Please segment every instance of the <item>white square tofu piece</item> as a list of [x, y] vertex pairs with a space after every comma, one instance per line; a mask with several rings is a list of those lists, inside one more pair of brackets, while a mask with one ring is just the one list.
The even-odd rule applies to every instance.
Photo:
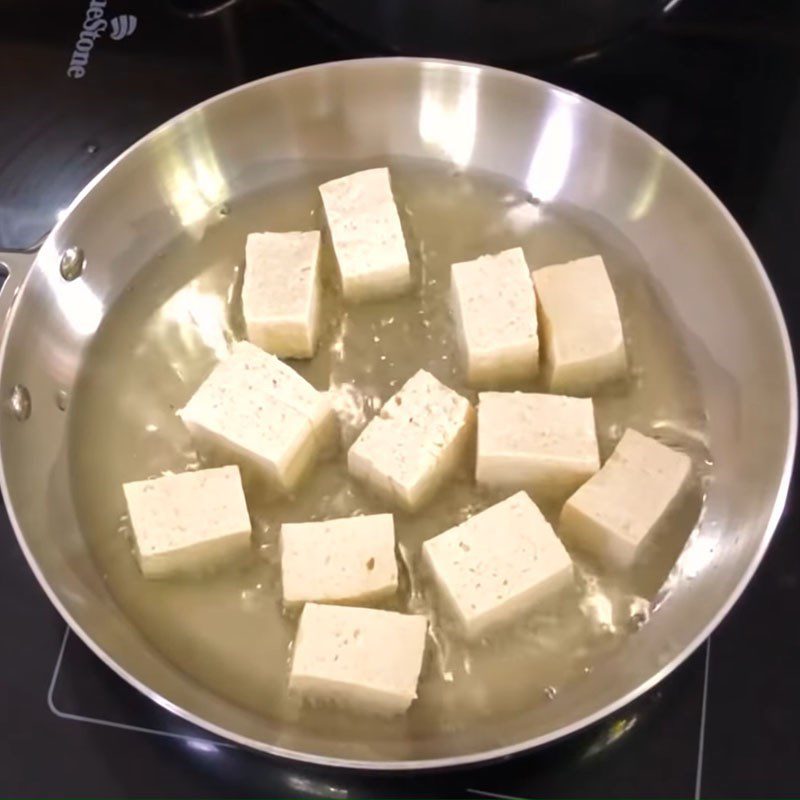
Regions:
[[417, 685], [423, 661], [427, 627], [427, 617], [373, 609], [308, 603], [302, 612], [294, 647], [289, 683], [290, 690], [309, 700], [332, 703], [354, 710], [385, 715], [405, 713], [417, 695]]
[[601, 383], [625, 376], [627, 364], [623, 331], [615, 295], [601, 256], [595, 255], [563, 264], [550, 266], [533, 271], [533, 279], [539, 306], [540, 336], [542, 342], [544, 365], [550, 391], [589, 396]]
[[479, 637], [492, 627], [518, 619], [544, 598], [570, 584], [574, 578], [572, 562], [565, 548], [533, 501], [522, 491], [472, 517], [465, 522], [423, 543], [423, 558], [433, 574], [437, 588], [455, 611], [467, 638]]
[[503, 382], [535, 377], [539, 368], [539, 352], [535, 295], [529, 269], [521, 248], [513, 248], [494, 255], [483, 256], [473, 261], [453, 264], [451, 270], [452, 305], [458, 331], [459, 344], [466, 367], [468, 381], [474, 385], [487, 385], [493, 382]]
[[333, 603], [369, 602], [395, 593], [398, 581], [393, 518], [391, 514], [377, 514], [317, 522], [283, 523], [281, 530], [281, 566], [284, 604], [293, 604], [306, 602]]
[[249, 234], [246, 243], [246, 266], [243, 279], [242, 298], [243, 313], [249, 340], [276, 356], [287, 358], [311, 358], [317, 347], [320, 298], [318, 268], [320, 245], [320, 235], [318, 231], [300, 232], [266, 232]]
[[529, 488], [538, 497], [563, 497], [575, 490], [600, 468], [593, 405], [591, 398], [578, 398], [547, 394], [486, 392], [479, 394], [476, 475], [477, 483], [488, 486], [514, 489]]
[[268, 479], [285, 491], [293, 488], [318, 451], [329, 440], [334, 418], [331, 402], [327, 393], [317, 391], [289, 366], [249, 342], [238, 342], [233, 346], [231, 354], [217, 365], [188, 402], [178, 413], [198, 443], [213, 448], [262, 470]]
[[687, 484], [691, 470], [691, 462], [688, 456], [632, 429], [628, 429], [603, 467], [568, 499], [561, 512], [559, 532], [566, 541], [572, 542], [615, 566], [627, 567], [635, 560], [640, 548]]
[[126, 483], [123, 488], [136, 545], [136, 553], [141, 570], [146, 577], [159, 578], [182, 572], [205, 569], [245, 553], [249, 549], [251, 526], [239, 471], [236, 466], [227, 466]]
[[463, 454], [473, 426], [474, 412], [469, 401], [443, 384], [427, 371], [420, 370], [385, 404], [378, 415], [371, 420], [348, 451], [348, 469], [352, 475], [368, 484], [372, 489], [410, 511], [417, 509], [432, 495], [447, 476], [454, 470]]
[[410, 262], [398, 213], [391, 187], [389, 170], [385, 167], [360, 172], [330, 181], [319, 187], [338, 264], [345, 300], [360, 301], [397, 295], [408, 289], [411, 283]]

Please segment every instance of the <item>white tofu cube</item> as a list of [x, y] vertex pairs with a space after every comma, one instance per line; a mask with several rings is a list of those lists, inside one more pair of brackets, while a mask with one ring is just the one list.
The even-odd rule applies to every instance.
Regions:
[[135, 539], [137, 560], [145, 577], [165, 577], [181, 572], [206, 569], [246, 553], [250, 547], [251, 526], [239, 471], [234, 465], [126, 483], [122, 486]]
[[566, 541], [571, 542], [615, 566], [626, 567], [634, 561], [641, 547], [688, 482], [691, 470], [690, 457], [632, 429], [628, 429], [603, 467], [568, 499], [561, 512], [559, 532]]
[[246, 263], [242, 291], [242, 306], [248, 337], [252, 342], [276, 356], [288, 358], [310, 358], [317, 348], [320, 294], [318, 270], [320, 235], [318, 231], [300, 232], [269, 232], [248, 234], [246, 245]]
[[398, 579], [393, 518], [391, 514], [377, 514], [317, 522], [283, 523], [281, 530], [281, 566], [284, 603], [291, 604], [307, 602], [330, 603], [344, 603], [367, 602], [393, 594], [397, 589]]
[[539, 351], [535, 294], [529, 270], [522, 248], [514, 248], [495, 255], [487, 255], [472, 261], [453, 264], [451, 270], [452, 305], [458, 331], [459, 344], [466, 366], [468, 381], [474, 385], [487, 385], [493, 382], [504, 382], [535, 377], [539, 368]]
[[423, 661], [428, 619], [420, 615], [409, 615], [381, 610], [307, 603], [302, 612], [294, 648], [289, 684], [290, 690], [309, 700], [333, 703], [354, 710], [386, 715], [404, 713], [417, 695], [417, 685]]
[[330, 181], [319, 187], [338, 264], [345, 299], [352, 301], [366, 300], [396, 295], [408, 289], [411, 283], [410, 262], [398, 213], [391, 187], [389, 170], [385, 167], [360, 172]]
[[532, 500], [522, 491], [472, 517], [465, 522], [423, 543], [423, 558], [433, 574], [438, 590], [454, 610], [467, 638], [478, 637], [494, 626], [516, 620], [544, 598], [570, 584], [573, 579], [572, 561], [563, 545]]
[[486, 392], [479, 395], [476, 476], [478, 484], [509, 489], [529, 489], [538, 497], [563, 497], [576, 489], [600, 468], [599, 454], [592, 399], [547, 394]]
[[550, 391], [589, 396], [601, 383], [625, 376], [627, 364], [623, 331], [615, 295], [602, 258], [596, 255], [563, 264], [550, 266], [534, 271], [533, 278], [539, 305], [540, 335], [542, 342], [544, 365]]
[[456, 467], [465, 450], [473, 426], [474, 412], [468, 400], [443, 384], [428, 372], [420, 369], [383, 407], [378, 415], [371, 420], [348, 451], [348, 468], [351, 474], [366, 483], [378, 493], [412, 512], [425, 502]]
[[178, 413], [200, 445], [207, 446], [261, 469], [267, 478], [285, 491], [294, 487], [319, 450], [330, 439], [334, 416], [329, 396], [316, 390], [289, 366], [249, 342], [238, 342], [233, 347], [231, 354], [217, 365], [188, 402]]

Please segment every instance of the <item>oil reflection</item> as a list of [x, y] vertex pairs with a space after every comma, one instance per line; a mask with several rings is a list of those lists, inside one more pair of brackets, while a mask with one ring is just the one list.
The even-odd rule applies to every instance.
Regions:
[[665, 155], [661, 152], [656, 152], [653, 156], [646, 175], [642, 178], [639, 189], [628, 210], [627, 216], [629, 220], [636, 221], [645, 217], [653, 205], [659, 188], [665, 163]]
[[179, 218], [184, 227], [191, 229], [203, 222], [210, 211], [215, 208], [227, 198], [229, 188], [204, 128], [195, 122], [179, 146], [174, 145], [167, 150], [163, 168], [163, 184], [167, 201]]
[[[212, 350], [219, 359], [226, 357], [229, 351], [227, 310], [224, 298], [217, 294], [202, 292], [198, 281], [194, 280], [171, 297], [164, 305], [161, 311], [162, 318], [175, 324], [181, 336], [198, 336], [205, 346]], [[188, 350], [192, 350], [192, 342], [185, 340], [184, 345]]]
[[459, 83], [457, 87], [453, 87], [453, 75], [434, 66], [425, 67], [422, 77], [423, 86], [419, 118], [419, 132], [422, 139], [436, 149], [436, 155], [441, 154], [458, 167], [465, 167], [470, 161], [476, 140], [479, 72], [476, 68], [459, 71]]
[[719, 527], [716, 521], [708, 521], [702, 518], [693, 530], [677, 562], [670, 573], [665, 584], [665, 589], [659, 592], [659, 596], [668, 594], [668, 589], [679, 583], [690, 581], [710, 569], [718, 554], [719, 536]]
[[84, 280], [80, 279], [63, 287], [63, 291], [56, 294], [57, 301], [63, 312], [68, 317], [73, 328], [79, 335], [89, 336], [95, 332], [99, 326], [103, 316], [103, 304]]
[[531, 194], [543, 201], [550, 201], [556, 198], [567, 180], [574, 146], [575, 112], [575, 100], [568, 96], [559, 96], [549, 111], [532, 157], [525, 181], [526, 187]]
[[604, 594], [596, 579], [592, 577], [587, 579], [587, 591], [580, 602], [581, 611], [597, 627], [612, 634], [618, 632], [614, 620], [614, 605], [608, 596]]

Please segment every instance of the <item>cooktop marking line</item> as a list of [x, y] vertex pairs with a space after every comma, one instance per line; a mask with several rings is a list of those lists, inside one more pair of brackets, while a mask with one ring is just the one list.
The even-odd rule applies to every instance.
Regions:
[[709, 686], [710, 659], [711, 651], [711, 636], [706, 640], [705, 655], [703, 689], [699, 733], [697, 765], [694, 800], [700, 800], [701, 796], [704, 753], [706, 721], [707, 717], [707, 702]]
[[48, 707], [55, 716], [66, 720], [99, 725], [117, 729], [181, 740], [189, 743], [200, 742], [219, 747], [238, 749], [238, 745], [232, 742], [208, 739], [201, 736], [193, 736], [108, 720], [81, 715], [63, 711], [56, 706], [54, 699], [55, 690], [60, 673], [70, 632], [69, 626], [65, 626], [65, 630], [50, 682], [47, 694]]
[[491, 798], [498, 800], [525, 800], [517, 796], [497, 793], [475, 789], [467, 789], [468, 793], [484, 797]]

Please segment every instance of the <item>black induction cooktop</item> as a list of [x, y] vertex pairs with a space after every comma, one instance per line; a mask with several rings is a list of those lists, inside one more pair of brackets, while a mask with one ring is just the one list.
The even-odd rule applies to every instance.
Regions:
[[[776, 288], [795, 342], [800, 333], [797, 231], [800, 223], [800, 5], [794, 0], [694, 0], [620, 5], [622, 25], [605, 20], [601, 35], [571, 35], [559, 16], [561, 40], [544, 43], [532, 32], [529, 48], [505, 49], [497, 25], [480, 26], [480, 2], [469, 2], [475, 23], [458, 41], [444, 39], [446, 24], [427, 40], [414, 35], [414, 14], [427, 13], [421, 3], [386, 2], [385, 13], [364, 15], [353, 25], [353, 3], [306, 0], [58, 0], [7, 0], [0, 8], [0, 249], [28, 248], [39, 241], [84, 183], [147, 130], [204, 98], [248, 80], [303, 65], [338, 59], [407, 52], [437, 57], [454, 49], [566, 86], [614, 110], [658, 138], [693, 168], [723, 200], [754, 243]], [[53, 611], [27, 566], [4, 514], [0, 520], [0, 640], [4, 644], [0, 665], [0, 796], [404, 797], [779, 797], [800, 795], [800, 642], [796, 617], [800, 602], [800, 517], [794, 492], [779, 531], [751, 586], [713, 637], [659, 687], [613, 717], [562, 743], [488, 767], [414, 776], [373, 776], [303, 767], [251, 753], [185, 723], [138, 694], [96, 659]], [[546, 5], [530, 0], [484, 0], [495, 19], [505, 3], [514, 15], [540, 13]], [[429, 0], [426, 8], [435, 15], [438, 0]]]

